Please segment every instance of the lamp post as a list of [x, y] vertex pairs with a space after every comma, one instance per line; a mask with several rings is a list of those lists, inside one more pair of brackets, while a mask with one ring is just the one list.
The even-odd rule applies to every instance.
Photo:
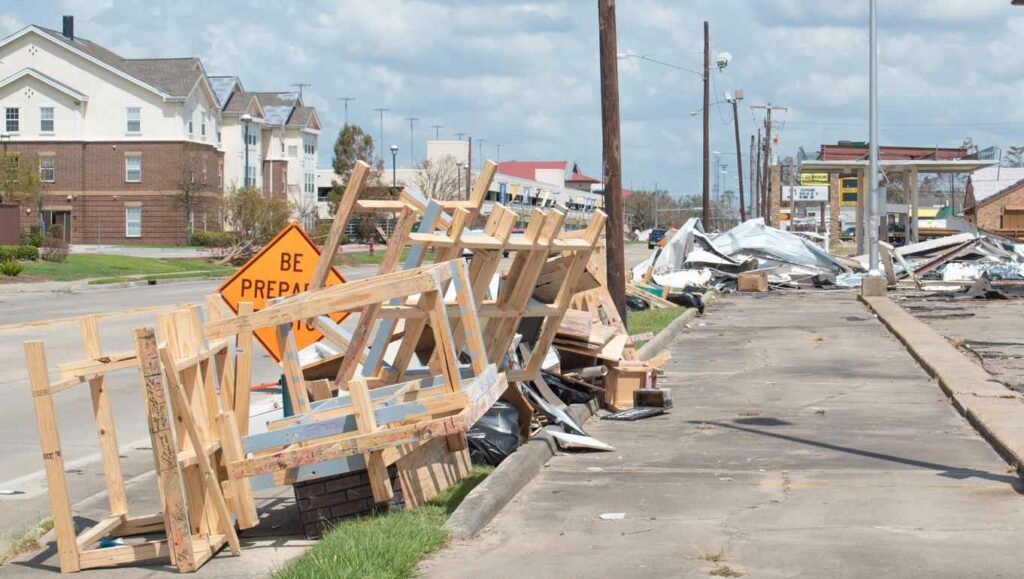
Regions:
[[399, 148], [397, 145], [393, 144], [389, 147], [392, 155], [393, 183], [392, 187], [395, 188], [397, 187], [396, 159]]
[[877, 8], [877, 0], [870, 0], [869, 26], [870, 30], [869, 59], [869, 190], [867, 209], [868, 233], [869, 276], [880, 276], [878, 246], [880, 226], [878, 190], [878, 135], [877, 102], [877, 28], [876, 16]]
[[240, 120], [243, 124], [244, 152], [244, 171], [243, 182], [245, 186], [249, 186], [249, 165], [250, 162], [249, 157], [249, 125], [252, 118], [250, 114], [247, 113], [240, 116]]

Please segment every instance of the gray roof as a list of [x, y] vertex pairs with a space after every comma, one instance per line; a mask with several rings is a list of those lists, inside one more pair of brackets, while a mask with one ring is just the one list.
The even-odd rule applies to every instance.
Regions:
[[980, 205], [984, 201], [1009, 189], [1024, 184], [1024, 168], [992, 167], [988, 167], [974, 172], [970, 177], [970, 181], [973, 187], [973, 195], [975, 203]]
[[290, 126], [298, 126], [303, 127], [307, 125], [313, 115], [315, 108], [306, 106], [297, 106], [286, 123]]
[[297, 93], [293, 92], [255, 92], [253, 93], [257, 98], [262, 106], [294, 106], [299, 104], [299, 98]]
[[226, 103], [237, 84], [241, 91], [241, 84], [239, 78], [234, 76], [207, 76], [212, 88], [222, 106]]
[[40, 31], [58, 42], [76, 49], [173, 97], [187, 97], [202, 72], [200, 61], [197, 57], [154, 59], [127, 59], [91, 41], [77, 36], [72, 40], [66, 37], [60, 32], [42, 27], [35, 27]]
[[269, 106], [264, 106], [265, 120], [268, 124], [281, 125], [285, 124], [292, 110], [292, 106], [288, 105], [271, 105]]
[[225, 113], [244, 113], [247, 109], [250, 102], [255, 96], [255, 94], [247, 91], [234, 91], [231, 95], [227, 103], [222, 103], [222, 111]]

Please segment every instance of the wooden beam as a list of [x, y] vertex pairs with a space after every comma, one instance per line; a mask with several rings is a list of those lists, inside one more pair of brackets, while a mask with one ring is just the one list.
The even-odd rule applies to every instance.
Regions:
[[363, 161], [356, 161], [351, 173], [344, 193], [339, 203], [326, 241], [321, 250], [321, 254], [318, 260], [308, 287], [308, 291], [314, 291], [324, 287], [332, 264], [338, 250], [339, 243], [358, 199], [369, 176], [370, 166]]

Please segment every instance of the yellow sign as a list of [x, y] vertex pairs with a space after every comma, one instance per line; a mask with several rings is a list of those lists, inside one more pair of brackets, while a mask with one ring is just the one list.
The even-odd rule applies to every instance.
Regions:
[[[239, 302], [252, 302], [255, 312], [263, 309], [269, 300], [301, 293], [307, 289], [320, 254], [316, 245], [296, 222], [292, 222], [250, 259], [229, 279], [222, 284], [217, 291], [236, 314]], [[299, 351], [322, 338], [322, 334], [311, 326], [301, 321], [293, 322], [293, 332]], [[281, 350], [278, 344], [274, 328], [260, 328], [253, 333], [270, 355], [277, 361], [281, 361]], [[325, 286], [336, 285], [345, 281], [335, 269], [330, 268]], [[347, 314], [340, 313], [330, 315], [335, 322], [340, 322]]]
[[830, 182], [830, 177], [828, 173], [800, 173], [800, 186], [828, 185]]
[[858, 207], [859, 183], [858, 178], [854, 177], [844, 177], [840, 179], [840, 207]]

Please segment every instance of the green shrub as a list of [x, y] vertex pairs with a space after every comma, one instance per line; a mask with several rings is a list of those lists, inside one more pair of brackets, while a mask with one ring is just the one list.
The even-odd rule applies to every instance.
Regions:
[[29, 245], [37, 248], [41, 246], [44, 240], [44, 236], [37, 231], [30, 232], [21, 234], [19, 243], [22, 245]]
[[0, 262], [0, 273], [7, 276], [14, 277], [19, 275], [23, 271], [24, 267], [22, 264], [12, 259]]
[[0, 262], [24, 260], [37, 260], [39, 253], [37, 248], [30, 245], [20, 245], [18, 246], [0, 246]]
[[[310, 236], [318, 243], [321, 244], [325, 243], [329, 234], [332, 223], [330, 220], [320, 220], [315, 226]], [[350, 243], [349, 235], [342, 234], [339, 239], [340, 239], [339, 244], [344, 245]]]
[[198, 231], [193, 233], [190, 239], [190, 245], [201, 247], [227, 247], [233, 245], [237, 239], [235, 232], [226, 231], [222, 232], [210, 231]]

